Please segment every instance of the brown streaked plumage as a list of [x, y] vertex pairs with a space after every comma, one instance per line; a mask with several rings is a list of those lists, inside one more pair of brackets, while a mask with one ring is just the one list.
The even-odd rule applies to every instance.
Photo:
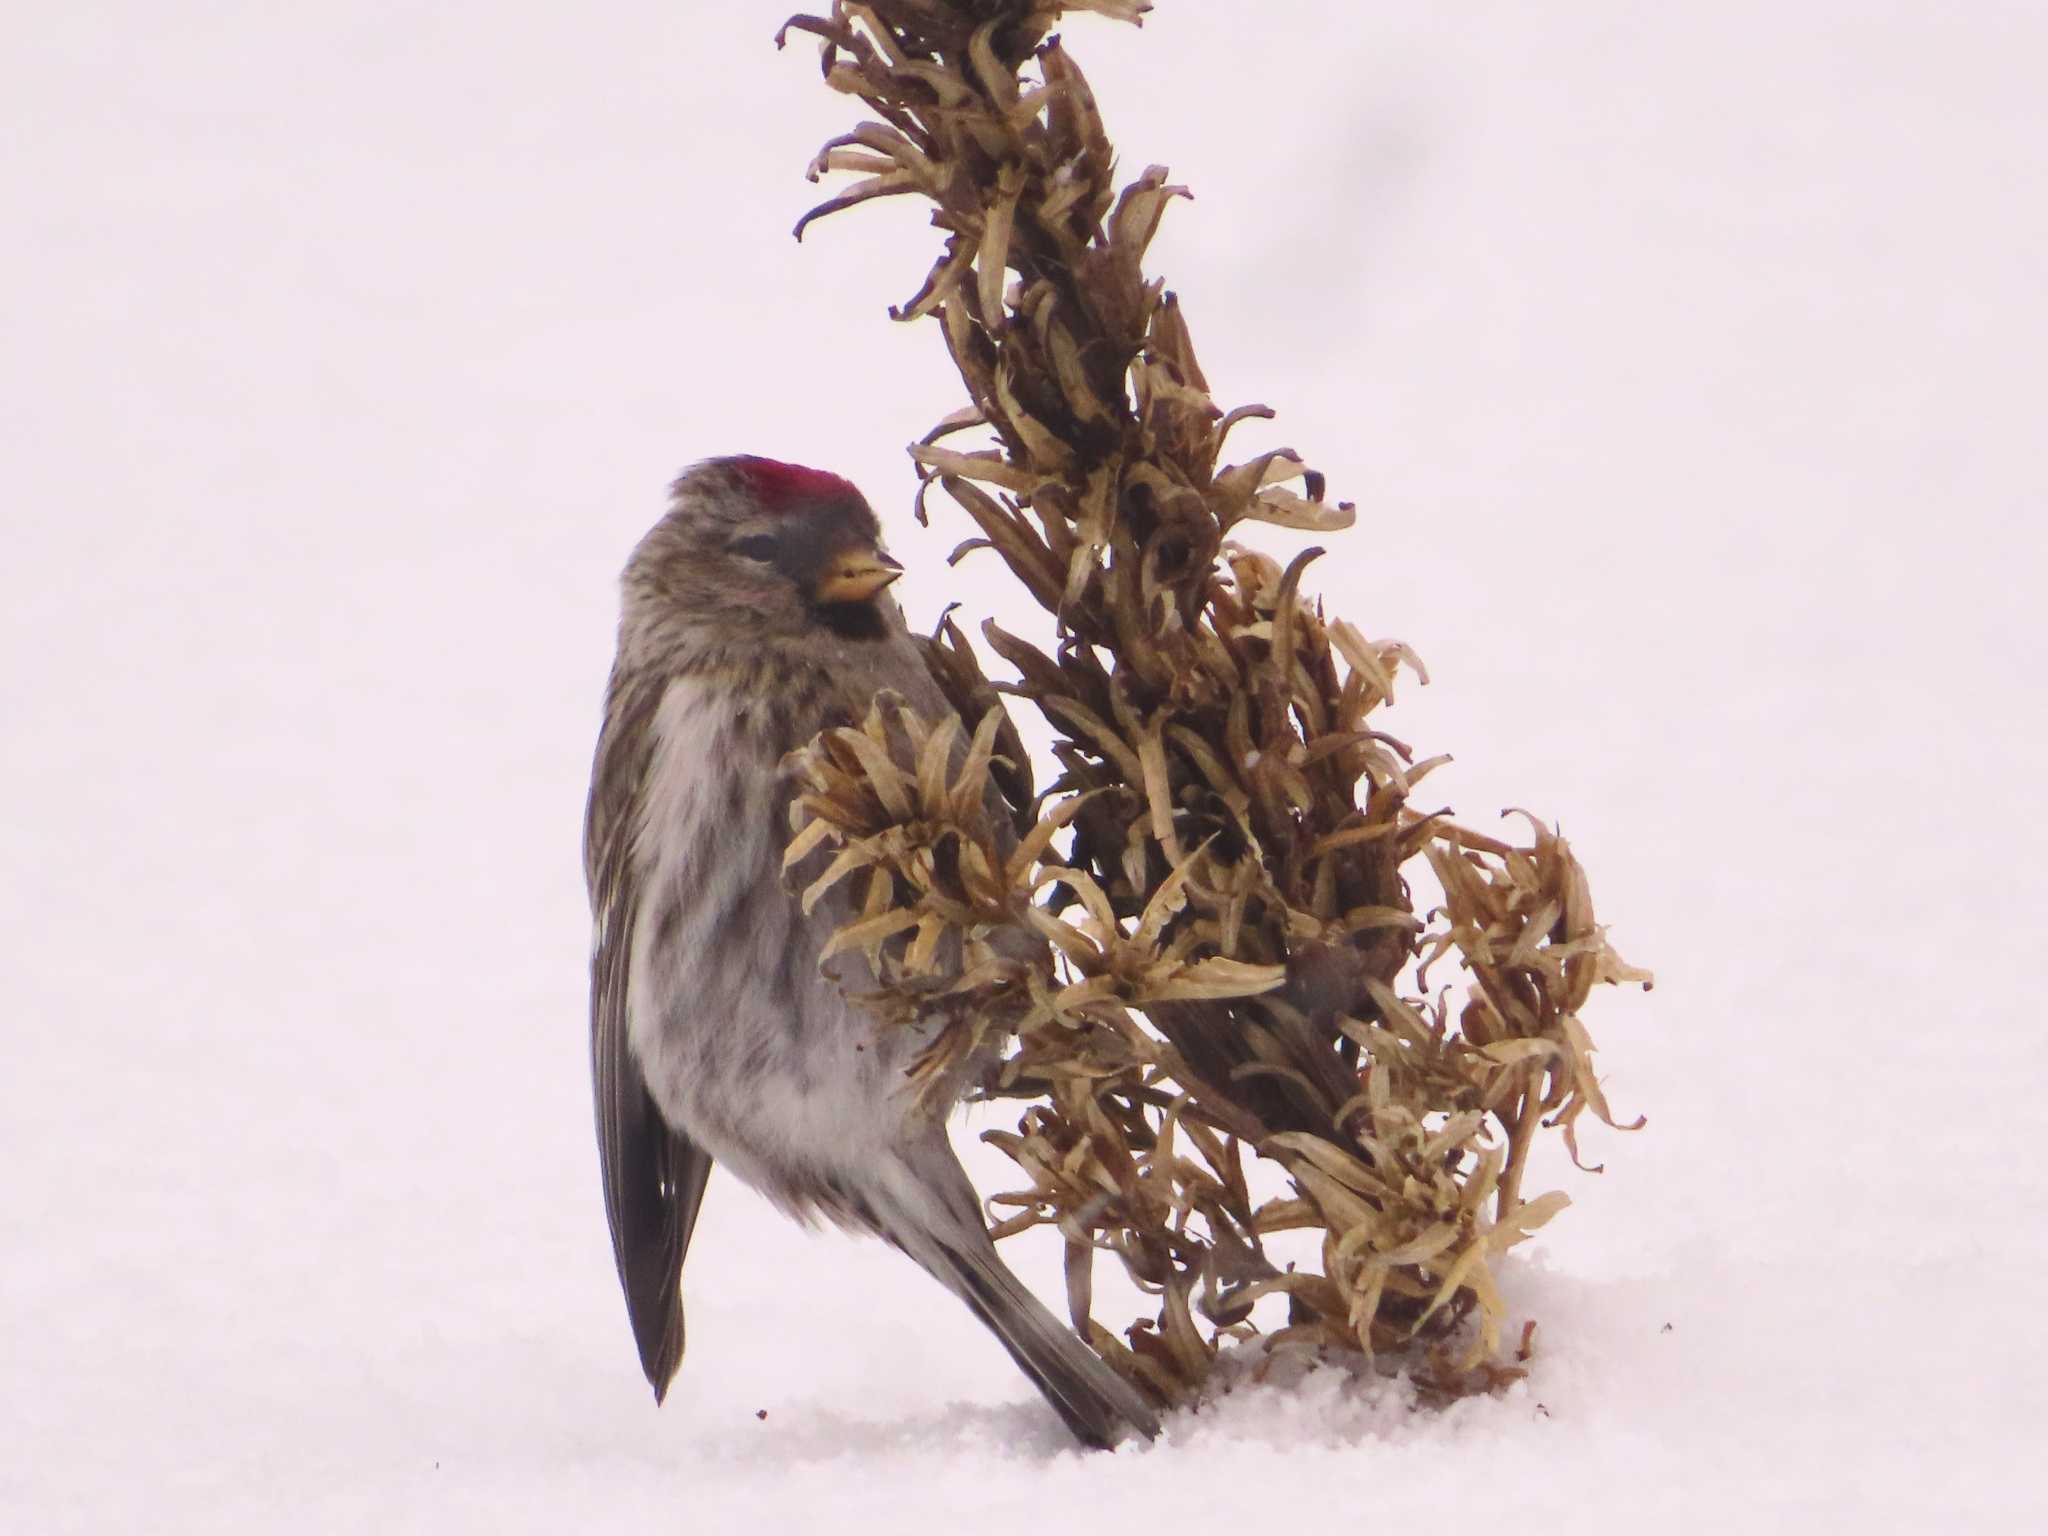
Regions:
[[875, 516], [850, 484], [835, 476], [753, 457], [701, 463], [676, 482], [669, 511], [641, 541], [624, 571], [622, 620], [586, 817], [586, 870], [593, 909], [592, 1060], [606, 1208], [642, 1367], [661, 1399], [684, 1351], [680, 1272], [712, 1162], [721, 1163], [789, 1213], [883, 1236], [959, 1297], [992, 1330], [1080, 1440], [1108, 1446], [1127, 1430], [1158, 1432], [1150, 1405], [1039, 1304], [996, 1256], [976, 1198], [944, 1132], [905, 1074], [931, 1035], [925, 1027], [879, 1029], [848, 997], [873, 984], [858, 957], [840, 957], [836, 981], [820, 974], [822, 945], [853, 914], [844, 885], [803, 915], [781, 866], [793, 790], [782, 759], [824, 727], [855, 722], [886, 689], [932, 720], [950, 709], [885, 590], [900, 568], [881, 551]]

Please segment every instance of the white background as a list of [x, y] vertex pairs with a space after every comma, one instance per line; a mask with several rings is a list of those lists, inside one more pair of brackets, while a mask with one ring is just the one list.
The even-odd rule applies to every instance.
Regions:
[[1067, 39], [1097, 86], [1128, 173], [1162, 160], [1195, 189], [1155, 246], [1225, 405], [1258, 398], [1362, 516], [1314, 575], [1340, 613], [1418, 647], [1434, 672], [1385, 722], [1420, 749], [1458, 755], [1430, 790], [1478, 825], [1513, 803], [1563, 821], [1621, 949], [1660, 981], [1592, 1011], [1615, 1108], [1650, 1129], [1587, 1138], [1607, 1169], [1511, 1271], [1511, 1301], [1544, 1325], [1533, 1379], [1508, 1397], [1415, 1414], [1398, 1393], [1240, 1393], [1143, 1452], [1084, 1457], [969, 1317], [886, 1249], [789, 1227], [736, 1183], [715, 1181], [689, 1262], [690, 1357], [659, 1414], [637, 1374], [601, 1215], [588, 1105], [580, 813], [623, 556], [687, 461], [745, 450], [834, 467], [863, 485], [891, 530], [914, 623], [956, 596], [987, 612], [994, 568], [943, 566], [961, 525], [915, 528], [902, 445], [957, 401], [937, 331], [885, 319], [925, 274], [935, 240], [910, 203], [873, 205], [790, 241], [807, 157], [853, 108], [818, 85], [811, 46], [768, 47], [781, 10], [738, 3], [78, 4], [13, 8], [0, 54], [0, 564], [0, 1526], [9, 1531], [363, 1531], [1136, 1529], [1143, 1510], [1235, 1529], [1516, 1515], [1648, 1528], [2012, 1528], [2042, 1510], [2043, 1064], [2042, 402], [2048, 398], [2048, 9], [2024, 3], [1163, 2], [1142, 33], [1077, 16]]

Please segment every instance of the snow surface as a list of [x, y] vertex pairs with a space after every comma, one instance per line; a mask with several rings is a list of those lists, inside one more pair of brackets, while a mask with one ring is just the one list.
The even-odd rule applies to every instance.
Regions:
[[[1142, 35], [1080, 17], [1069, 28], [1131, 170], [1162, 159], [1195, 188], [1157, 245], [1225, 403], [1258, 398], [1364, 514], [1313, 578], [1369, 631], [1411, 640], [1434, 670], [1388, 722], [1421, 749], [1458, 754], [1433, 787], [1472, 821], [1515, 803], [1564, 820], [1624, 952], [1660, 982], [1592, 1013], [1615, 1106], [1651, 1128], [1588, 1138], [1606, 1164], [1508, 1278], [1542, 1345], [1523, 1388], [1437, 1414], [1327, 1378], [1236, 1394], [1147, 1449], [1083, 1456], [970, 1318], [880, 1246], [798, 1231], [732, 1182], [715, 1181], [688, 1268], [690, 1355], [664, 1411], [639, 1381], [603, 1228], [588, 1105], [579, 819], [623, 556], [682, 463], [742, 449], [832, 466], [865, 485], [893, 530], [912, 617], [994, 602], [988, 568], [943, 566], [959, 527], [915, 529], [902, 444], [954, 403], [938, 336], [883, 317], [925, 272], [932, 236], [908, 205], [877, 205], [790, 242], [809, 152], [846, 118], [803, 48], [768, 48], [781, 8], [673, 1], [74, 4], [10, 13], [0, 64], [6, 599], [0, 629], [0, 1531], [871, 1531], [1356, 1528], [1505, 1516], [1626, 1529], [2018, 1529], [2042, 1512], [2043, 1037], [2035, 985], [2045, 916], [2041, 404], [2048, 395], [2048, 11], [2035, 0], [1682, 5], [1163, 0]], [[973, 1148], [983, 1189], [1005, 1186], [1003, 1159]], [[1049, 1254], [1018, 1258], [1056, 1296]]]

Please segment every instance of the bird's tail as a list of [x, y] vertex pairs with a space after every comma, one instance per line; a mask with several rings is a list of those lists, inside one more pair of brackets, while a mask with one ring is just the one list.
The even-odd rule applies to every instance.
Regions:
[[1142, 1396], [1053, 1315], [997, 1256], [969, 1181], [947, 1145], [921, 1155], [908, 1189], [896, 1187], [906, 1199], [881, 1201], [898, 1209], [875, 1211], [882, 1233], [961, 1299], [995, 1335], [1075, 1436], [1092, 1447], [1110, 1448], [1128, 1427], [1151, 1439], [1161, 1430], [1157, 1413]]

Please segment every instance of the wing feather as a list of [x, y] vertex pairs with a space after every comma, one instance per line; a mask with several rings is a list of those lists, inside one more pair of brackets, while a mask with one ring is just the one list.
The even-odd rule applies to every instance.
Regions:
[[684, 1133], [668, 1124], [651, 1094], [631, 1050], [628, 1026], [628, 983], [639, 902], [631, 855], [637, 811], [651, 751], [653, 709], [659, 703], [659, 688], [628, 688], [615, 668], [594, 767], [585, 828], [586, 873], [595, 927], [592, 963], [591, 1042], [595, 1110], [606, 1210], [618, 1270], [643, 1369], [660, 1402], [685, 1350], [680, 1274], [712, 1162]]

